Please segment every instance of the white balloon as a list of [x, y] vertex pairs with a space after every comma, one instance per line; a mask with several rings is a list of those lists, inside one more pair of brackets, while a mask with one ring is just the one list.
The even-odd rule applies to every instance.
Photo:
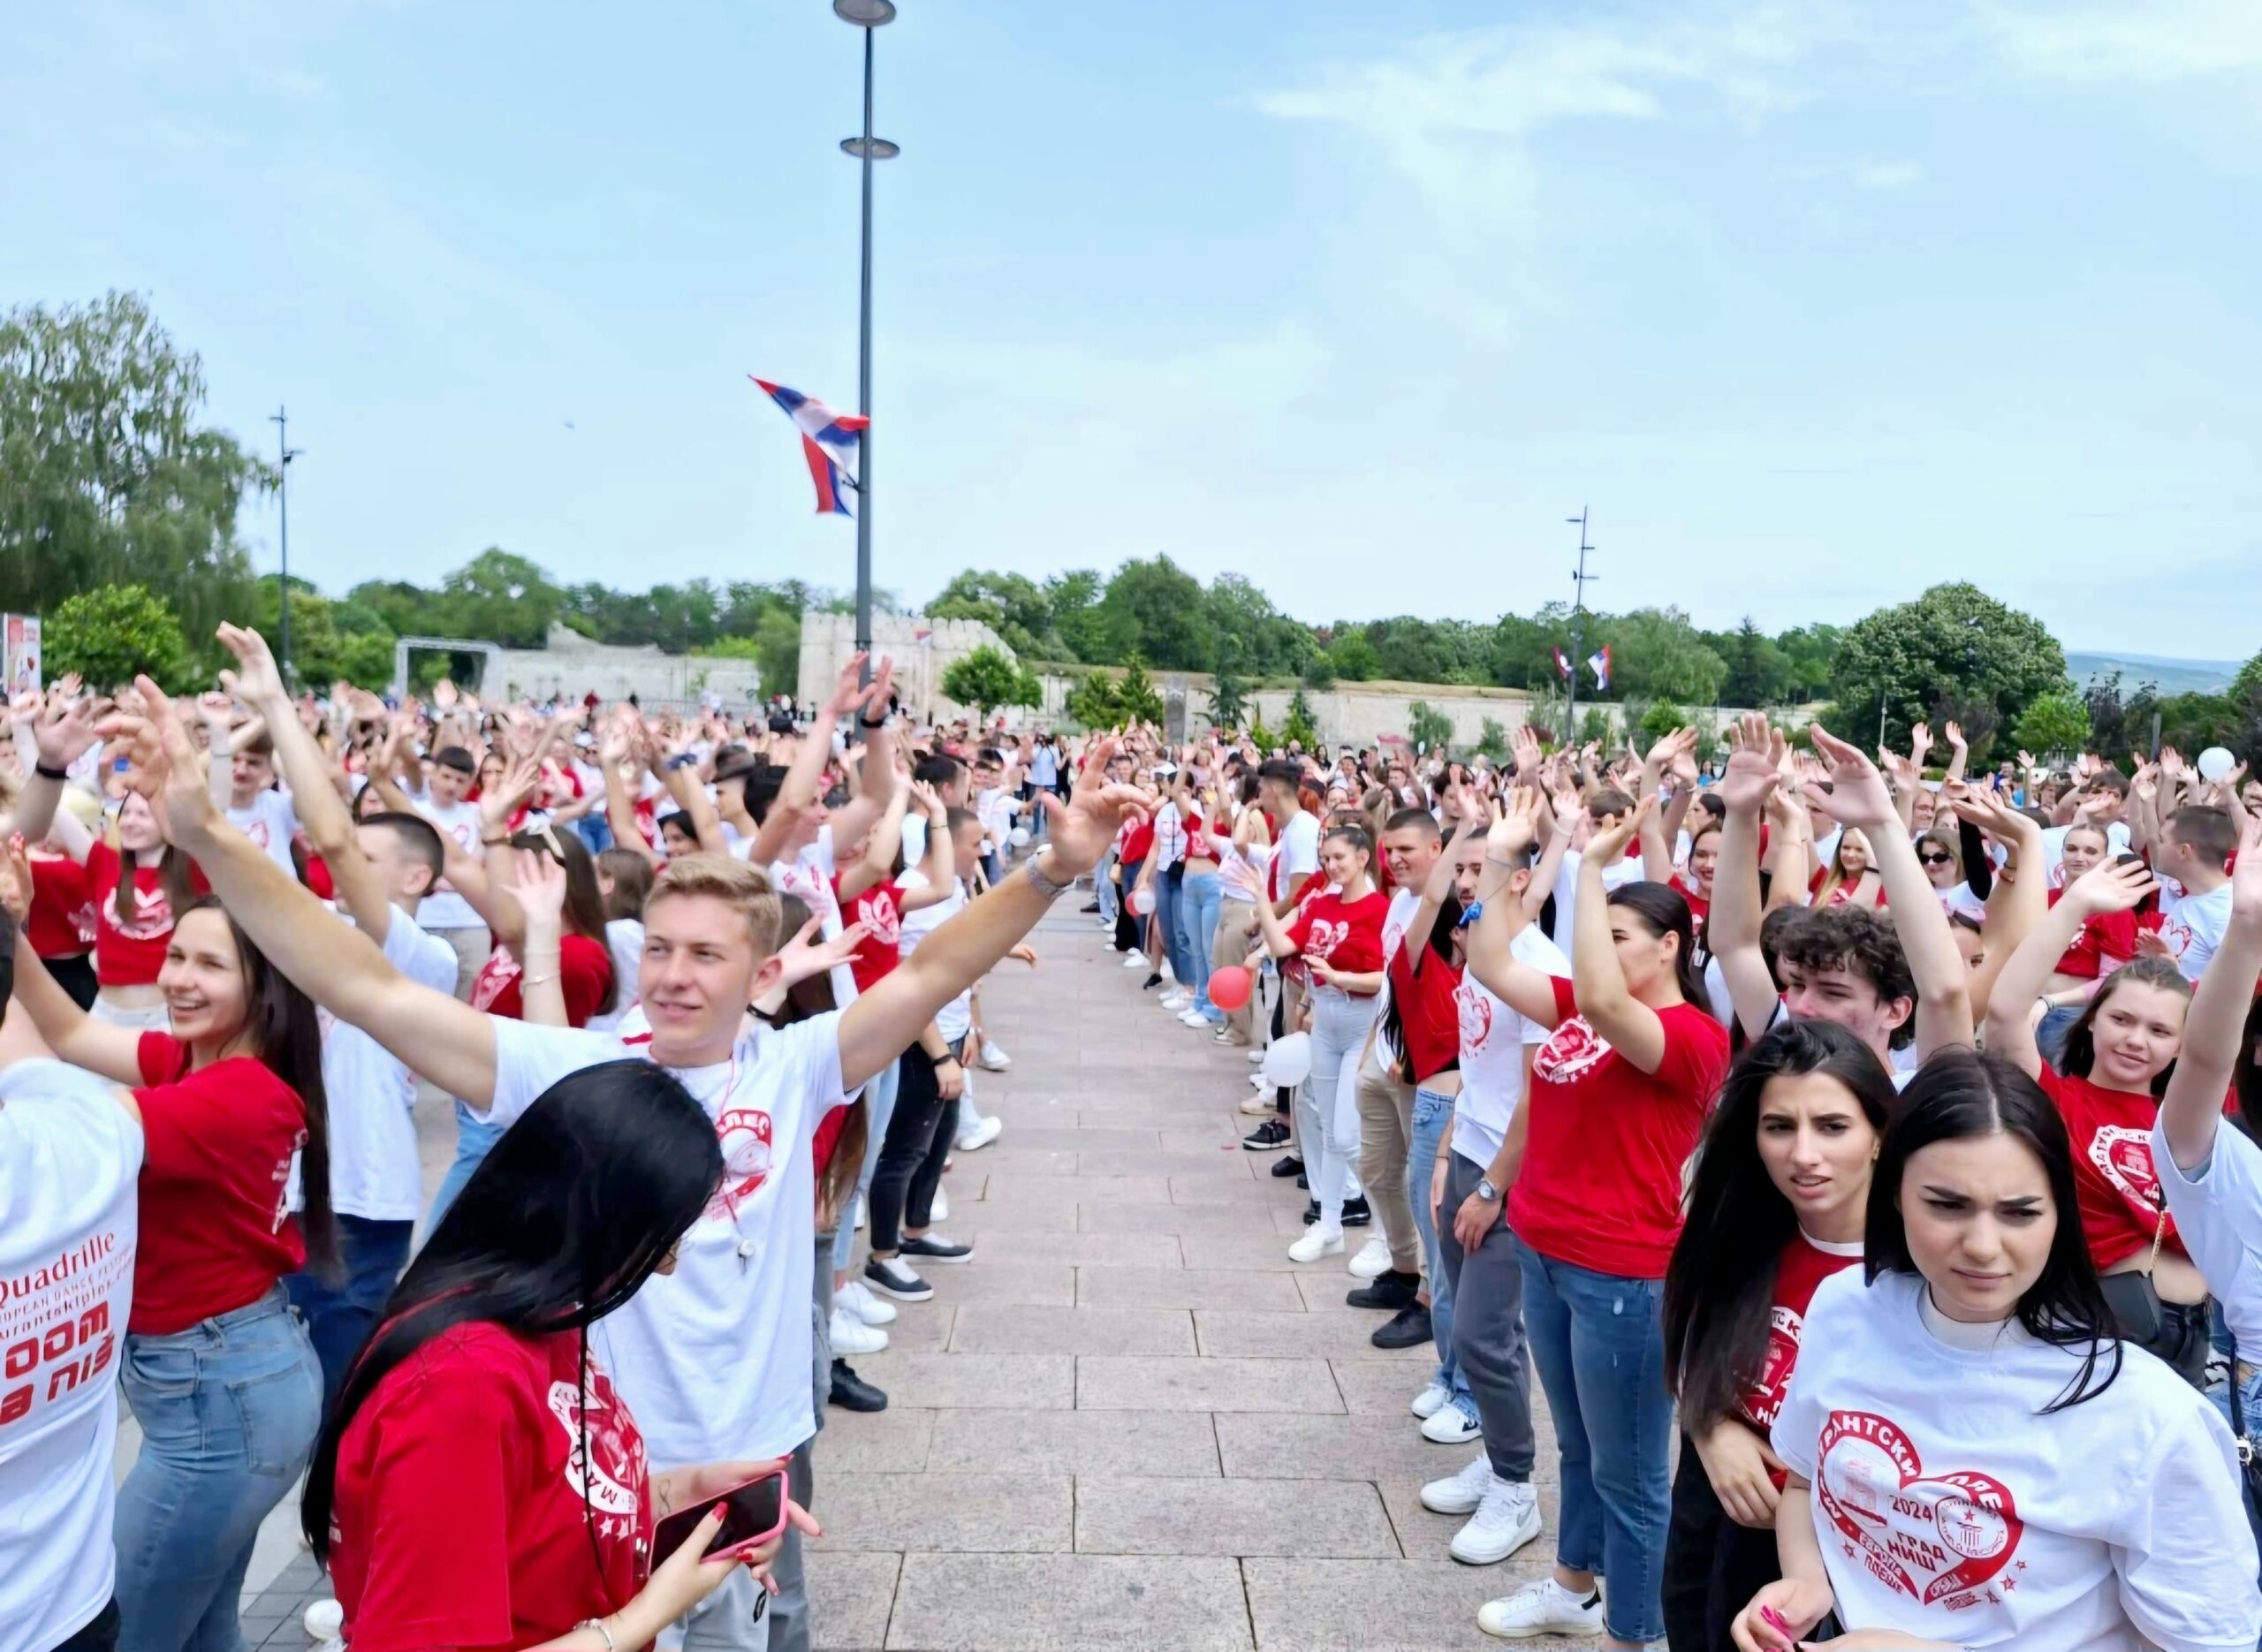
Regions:
[[2197, 768], [2202, 777], [2210, 782], [2220, 781], [2230, 773], [2235, 763], [2235, 756], [2228, 749], [2220, 746], [2211, 746], [2201, 752], [2197, 760]]
[[1268, 1085], [1279, 1087], [1292, 1087], [1302, 1082], [1309, 1074], [1312, 1064], [1310, 1034], [1301, 1032], [1286, 1035], [1273, 1043], [1266, 1051], [1261, 1072]]
[[1133, 912], [1141, 916], [1151, 914], [1155, 908], [1156, 901], [1151, 889], [1135, 889], [1128, 898], [1128, 905]]
[[1026, 827], [1016, 826], [1009, 831], [1008, 841], [1014, 848], [1024, 847], [1031, 841], [1031, 834]]

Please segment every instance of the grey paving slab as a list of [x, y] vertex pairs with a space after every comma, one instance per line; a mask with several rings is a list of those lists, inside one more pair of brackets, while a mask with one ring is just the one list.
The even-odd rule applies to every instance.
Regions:
[[1408, 1370], [1407, 1362], [1370, 1347], [1363, 1357], [1330, 1359], [1329, 1364], [1348, 1411], [1355, 1415], [1413, 1419], [1409, 1409], [1412, 1400], [1424, 1389], [1434, 1367], [1416, 1363]]
[[1072, 1477], [1067, 1474], [929, 1474], [915, 1475], [843, 1474], [820, 1477], [818, 1512], [828, 1527], [827, 1545], [836, 1550], [947, 1551], [991, 1553], [1068, 1551], [1073, 1546]]
[[1287, 1257], [1289, 1239], [1277, 1236], [1203, 1234], [1188, 1237], [1185, 1241], [1186, 1266], [1219, 1269], [1242, 1269], [1291, 1273], [1305, 1269], [1325, 1270], [1329, 1277], [1343, 1277], [1344, 1257], [1328, 1258], [1315, 1263], [1296, 1263]]
[[1046, 1176], [999, 1171], [989, 1177], [984, 1202], [1006, 1197], [1036, 1201], [1047, 1197], [1059, 1197], [1071, 1203], [1142, 1202], [1170, 1203], [1170, 1179], [1161, 1174], [1114, 1177]]
[[[897, 1320], [882, 1328], [889, 1335], [889, 1351], [937, 1353], [948, 1346], [956, 1308], [949, 1303], [937, 1300], [920, 1304], [899, 1304]], [[937, 1273], [952, 1270], [937, 1269]], [[859, 1359], [877, 1356], [854, 1356]]]
[[[1502, 1645], [1476, 1627], [1476, 1611], [1484, 1602], [1510, 1593], [1538, 1572], [1524, 1557], [1543, 1545], [1537, 1543], [1507, 1564], [1484, 1567], [1369, 1559], [1250, 1558], [1242, 1563], [1249, 1608], [1261, 1652], [1470, 1652]], [[1600, 1641], [1550, 1636], [1538, 1642], [1554, 1652], [1591, 1652]]]
[[1142, 1150], [1103, 1150], [1078, 1154], [1078, 1172], [1103, 1176], [1158, 1173], [1171, 1177], [1205, 1175], [1249, 1179], [1253, 1175], [1249, 1161], [1255, 1156], [1242, 1150], [1185, 1150], [1168, 1152], [1152, 1148]]
[[1232, 1558], [1175, 1556], [1161, 1558], [1077, 1555], [914, 1555], [906, 1556], [885, 1652], [1124, 1652], [1131, 1647], [1158, 1652], [1251, 1652], [1253, 1642], [1239, 1567]]
[[1371, 1484], [1351, 1481], [1222, 1480], [1206, 1481], [1079, 1476], [1075, 1483], [1075, 1548], [1078, 1553], [1263, 1555], [1399, 1557], [1400, 1551], [1381, 1499]]
[[901, 1554], [841, 1550], [822, 1540], [805, 1544], [806, 1567], [812, 1609], [812, 1645], [824, 1652], [863, 1652], [884, 1646], [902, 1562]]
[[[824, 1472], [917, 1474], [927, 1468], [936, 1411], [909, 1407], [893, 1395], [889, 1408], [879, 1413], [862, 1413], [829, 1407], [815, 1457]], [[860, 1375], [867, 1375], [874, 1356], [862, 1356], [855, 1361]]]
[[960, 1308], [950, 1347], [954, 1351], [1035, 1353], [1191, 1355], [1196, 1352], [1192, 1319], [1188, 1311], [1143, 1307], [1049, 1307], [989, 1305]]
[[1211, 1121], [1199, 1125], [1173, 1125], [1160, 1130], [1161, 1148], [1165, 1152], [1231, 1151], [1247, 1153], [1241, 1144], [1247, 1129], [1235, 1128], [1228, 1120], [1225, 1105], [1217, 1108]]
[[1161, 1477], [1218, 1478], [1219, 1467], [1211, 1415], [1206, 1413], [1082, 1411], [1033, 1413], [959, 1411], [937, 1413], [926, 1467], [930, 1474], [975, 1472], [1021, 1474], [1135, 1474]]
[[[957, 1306], [988, 1303], [1029, 1303], [1069, 1306], [1075, 1300], [1075, 1268], [1070, 1264], [1005, 1260], [1017, 1247], [1003, 1240], [988, 1247], [969, 1265], [933, 1268], [922, 1274], [935, 1290], [934, 1302]], [[903, 1312], [914, 1311], [917, 1305], [904, 1305]]]
[[995, 1354], [890, 1352], [857, 1359], [858, 1373], [886, 1391], [894, 1403], [929, 1408], [1063, 1410], [1074, 1407], [1076, 1375], [1074, 1356], [1054, 1354]]
[[1220, 1312], [1198, 1309], [1195, 1317], [1203, 1353], [1226, 1357], [1351, 1358], [1370, 1356], [1382, 1360], [1435, 1363], [1434, 1345], [1426, 1344], [1394, 1353], [1373, 1348], [1370, 1336], [1382, 1316], [1370, 1314]]
[[935, 1223], [962, 1240], [968, 1233], [1068, 1232], [1077, 1230], [1078, 1202], [1051, 1197], [1042, 1200], [1020, 1200], [1007, 1197], [962, 1201], [953, 1198], [948, 1216]]
[[1076, 1408], [1082, 1410], [1340, 1413], [1343, 1404], [1324, 1360], [1233, 1360], [1212, 1357], [1181, 1359], [1082, 1355], [1076, 1362]]
[[1259, 1415], [1245, 1413], [1215, 1417], [1222, 1472], [1228, 1479], [1433, 1479], [1454, 1473], [1480, 1449], [1477, 1445], [1444, 1447], [1423, 1439], [1418, 1421], [1405, 1413], [1402, 1425], [1370, 1415]]
[[1294, 1277], [1287, 1274], [1199, 1269], [1146, 1269], [1091, 1265], [1076, 1268], [1076, 1301], [1085, 1306], [1289, 1311], [1300, 1305]]
[[1178, 1236], [1165, 1232], [1097, 1234], [1065, 1231], [1002, 1231], [991, 1233], [977, 1249], [976, 1264], [986, 1255], [1000, 1261], [1078, 1265], [1087, 1262], [1154, 1267], [1182, 1267], [1184, 1256]]
[[1164, 1232], [1198, 1237], [1233, 1236], [1262, 1237], [1271, 1231], [1269, 1216], [1264, 1211], [1230, 1204], [1141, 1204], [1102, 1203], [1083, 1206], [1078, 1230], [1089, 1233], [1131, 1233]]
[[1172, 1202], [1185, 1204], [1229, 1204], [1241, 1209], [1268, 1209], [1275, 1203], [1302, 1209], [1307, 1194], [1294, 1187], [1291, 1179], [1272, 1180], [1268, 1171], [1273, 1156], [1249, 1156], [1255, 1162], [1256, 1187], [1253, 1198], [1250, 1190], [1215, 1177], [1169, 1177]]

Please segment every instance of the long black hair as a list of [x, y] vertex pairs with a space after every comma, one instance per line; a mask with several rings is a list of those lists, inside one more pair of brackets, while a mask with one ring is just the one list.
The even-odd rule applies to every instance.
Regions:
[[[713, 1125], [679, 1080], [649, 1061], [622, 1059], [578, 1070], [556, 1082], [502, 1135], [472, 1175], [389, 1298], [376, 1330], [360, 1350], [317, 1439], [301, 1505], [301, 1528], [319, 1562], [328, 1563], [340, 1444], [358, 1412], [385, 1376], [435, 1339], [460, 1325], [486, 1322], [524, 1338], [578, 1330], [584, 1390], [588, 1382], [588, 1326], [624, 1305], [653, 1274], [719, 1188], [725, 1166]], [[594, 1512], [588, 1521], [595, 1550]]]
[[300, 1150], [301, 1231], [312, 1271], [335, 1278], [338, 1261], [337, 1235], [330, 1199], [326, 1091], [323, 1072], [323, 1038], [318, 1010], [311, 999], [277, 968], [216, 897], [206, 894], [178, 910], [174, 927], [189, 913], [209, 910], [219, 913], [228, 925], [244, 981], [246, 1004], [245, 1034], [259, 1062], [300, 1098], [306, 1117], [306, 1138]]
[[2115, 1321], [2106, 1301], [2083, 1231], [2069, 1138], [2058, 1110], [2036, 1080], [2000, 1054], [1953, 1047], [1931, 1056], [1903, 1092], [1873, 1176], [1865, 1229], [1865, 1277], [1872, 1282], [1883, 1271], [1917, 1274], [1899, 1201], [1908, 1162], [1917, 1151], [1936, 1142], [2004, 1133], [2018, 1139], [2042, 1163], [2057, 1222], [2042, 1272], [2019, 1300], [2015, 1316], [2023, 1328], [2040, 1341], [2082, 1352], [2080, 1368], [2044, 1412], [2062, 1410], [2104, 1391], [2119, 1374], [2122, 1359]]
[[1752, 1044], [1732, 1066], [1697, 1157], [1686, 1220], [1672, 1254], [1664, 1283], [1663, 1318], [1668, 1384], [1693, 1427], [1734, 1413], [1757, 1379], [1767, 1353], [1779, 1258], [1799, 1229], [1795, 1211], [1774, 1183], [1758, 1150], [1758, 1127], [1768, 1083], [1778, 1078], [1815, 1073], [1835, 1080], [1849, 1092], [1873, 1128], [1883, 1133], [1895, 1100], [1890, 1074], [1871, 1048], [1852, 1032], [1831, 1022], [1787, 1019]]
[[[2150, 986], [2169, 992], [2188, 1006], [2192, 994], [2191, 984], [2175, 963], [2164, 959], [2137, 958], [2129, 961], [2106, 977], [2068, 1029], [2058, 1069], [2068, 1076], [2088, 1078], [2095, 1063], [2095, 1021], [2114, 994], [2125, 986]], [[2173, 1057], [2152, 1080], [2150, 1089], [2155, 1098], [2164, 1095], [2176, 1064]]]
[[1702, 967], [1696, 956], [1693, 916], [1685, 897], [1666, 883], [1636, 880], [1608, 892], [1607, 906], [1629, 910], [1654, 937], [1674, 936], [1677, 941], [1674, 972], [1682, 999], [1689, 1004], [1709, 1011], [1710, 999], [1704, 984]]

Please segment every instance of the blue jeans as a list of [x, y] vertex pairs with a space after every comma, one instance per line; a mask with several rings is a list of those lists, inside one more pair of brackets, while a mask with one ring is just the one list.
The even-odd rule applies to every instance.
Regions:
[[[868, 1198], [872, 1178], [890, 1120], [893, 1114], [899, 1080], [899, 1064], [892, 1061], [868, 1083], [863, 1093], [868, 1118], [868, 1139], [855, 1189], [857, 1194]], [[853, 1255], [855, 1229], [851, 1209], [840, 1209], [831, 1247], [834, 1271], [846, 1270]], [[820, 1405], [818, 1413], [821, 1420], [824, 1407]], [[825, 1284], [829, 1298], [830, 1280]]]
[[445, 1174], [426, 1219], [427, 1239], [439, 1224], [448, 1208], [460, 1194], [470, 1177], [504, 1132], [504, 1128], [482, 1119], [459, 1101], [455, 1103], [459, 1129], [459, 1145], [456, 1156]]
[[[2256, 1370], [2242, 1388], [2240, 1398], [2249, 1439], [2262, 1442], [2262, 1370]], [[2208, 1390], [2208, 1398], [2228, 1425], [2231, 1419], [2228, 1383], [2218, 1383]], [[2245, 1504], [2250, 1526], [2258, 1546], [2262, 1546], [2262, 1518], [2258, 1518], [2252, 1500], [2244, 1497], [2242, 1486], [2242, 1500]]]
[[341, 1213], [336, 1216], [342, 1281], [335, 1285], [308, 1270], [290, 1276], [284, 1280], [291, 1303], [304, 1319], [322, 1370], [325, 1410], [338, 1392], [352, 1362], [378, 1321], [383, 1307], [407, 1263], [414, 1227], [413, 1220], [375, 1220]]
[[2063, 1061], [2068, 1034], [2082, 1012], [2081, 1008], [2071, 1006], [2053, 1006], [2046, 1012], [2036, 1034], [2038, 1050], [2045, 1060], [2055, 1066]]
[[1220, 875], [1213, 871], [1188, 873], [1180, 890], [1179, 921], [1181, 941], [1190, 974], [1180, 974], [1180, 982], [1191, 987], [1194, 996], [1192, 1008], [1215, 1025], [1224, 1025], [1225, 1014], [1211, 1004], [1206, 991], [1222, 904]]
[[1531, 1355], [1543, 1382], [1558, 1439], [1560, 1485], [1557, 1560], [1565, 1568], [1605, 1576], [1605, 1625], [1611, 1638], [1638, 1643], [1663, 1639], [1662, 1572], [1670, 1511], [1674, 1412], [1665, 1386], [1660, 1281], [1609, 1276], [1540, 1254], [1518, 1240], [1524, 1280], [1523, 1312]]
[[1095, 899], [1098, 908], [1098, 914], [1104, 922], [1112, 923], [1115, 921], [1119, 891], [1109, 873], [1118, 865], [1112, 844], [1095, 869], [1094, 879]]
[[608, 822], [602, 813], [591, 813], [574, 822], [574, 828], [593, 857], [613, 846], [611, 831]]
[[1472, 1392], [1454, 1356], [1452, 1279], [1441, 1263], [1435, 1211], [1429, 1197], [1440, 1143], [1454, 1115], [1454, 1098], [1417, 1086], [1414, 1098], [1406, 1186], [1423, 1252], [1424, 1271], [1430, 1290], [1434, 1345], [1440, 1357], [1432, 1381], [1447, 1390], [1453, 1402], [1472, 1421], [1478, 1415]]
[[1161, 926], [1162, 951], [1178, 984], [1192, 990], [1192, 967], [1185, 955], [1185, 943], [1179, 920], [1183, 894], [1182, 885], [1172, 880], [1168, 868], [1158, 871], [1153, 884], [1157, 905], [1153, 921]]
[[321, 1416], [322, 1374], [307, 1333], [279, 1285], [256, 1303], [164, 1336], [127, 1335], [119, 1383], [144, 1436], [140, 1452], [118, 1494], [115, 1523], [121, 1652], [242, 1652], [239, 1601], [260, 1523], [290, 1490], [309, 1459]]

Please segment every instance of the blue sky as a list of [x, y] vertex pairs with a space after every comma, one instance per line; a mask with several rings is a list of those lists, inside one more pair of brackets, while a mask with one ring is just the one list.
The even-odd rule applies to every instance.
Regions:
[[[2262, 323], [2251, 297], [2262, 239], [2262, 5], [2245, 0], [1524, 4], [906, 0], [880, 37], [879, 130], [906, 148], [879, 175], [875, 525], [880, 582], [920, 600], [967, 565], [1041, 573], [1165, 550], [1197, 572], [1242, 572], [1306, 619], [1401, 611], [1483, 617], [1568, 595], [1572, 513], [1593, 507], [1599, 603], [1678, 602], [1706, 623], [1839, 621], [1960, 577], [2041, 615], [2069, 646], [2239, 658], [2262, 645]], [[796, 444], [748, 372], [854, 405], [856, 167], [834, 147], [858, 122], [859, 38], [819, 0], [667, 4], [84, 1], [10, 11], [0, 52], [0, 300], [63, 300], [132, 286], [206, 360], [216, 420], [265, 445], [278, 402], [292, 413], [294, 566], [335, 590], [373, 574], [429, 580], [497, 542], [572, 579], [852, 578], [853, 528], [814, 517]], [[247, 523], [255, 550], [272, 557], [271, 509]]]

